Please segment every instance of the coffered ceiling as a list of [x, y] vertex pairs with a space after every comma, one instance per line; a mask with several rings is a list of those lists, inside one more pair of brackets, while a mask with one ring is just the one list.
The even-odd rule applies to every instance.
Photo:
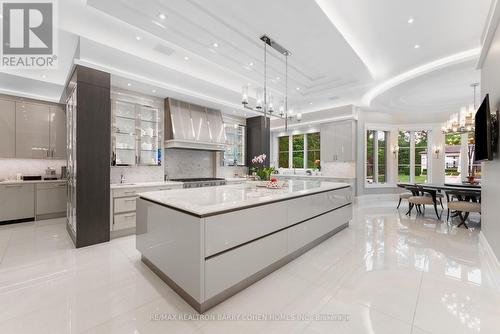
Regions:
[[[445, 102], [430, 98], [432, 94], [414, 94], [411, 82], [423, 89], [435, 89], [442, 83], [457, 82], [441, 96], [452, 104], [465, 99], [465, 90], [457, 84], [477, 80], [474, 62], [479, 53], [481, 35], [491, 0], [422, 0], [417, 2], [396, 0], [315, 0], [209, 0], [66, 0], [59, 3], [60, 51], [63, 66], [50, 73], [14, 73], [2, 73], [52, 86], [51, 95], [57, 97], [57, 86], [61, 93], [79, 42], [77, 62], [111, 72], [116, 85], [130, 87], [157, 96], [174, 95], [214, 104], [227, 111], [251, 115], [240, 106], [241, 87], [250, 83], [251, 90], [263, 85], [264, 68], [263, 63], [264, 51], [260, 36], [266, 33], [293, 53], [289, 58], [289, 103], [302, 112], [316, 111], [348, 104], [357, 104], [390, 112], [405, 112], [434, 101], [438, 110]], [[269, 49], [268, 56], [268, 84], [276, 102], [283, 99], [285, 71], [284, 57]], [[3, 80], [0, 89], [8, 90], [10, 85]], [[36, 91], [36, 85], [31, 85], [34, 96], [47, 88]], [[431, 78], [434, 82], [427, 87], [422, 83]], [[456, 64], [462, 64], [462, 71], [457, 73]], [[436, 76], [429, 75], [436, 70]]]

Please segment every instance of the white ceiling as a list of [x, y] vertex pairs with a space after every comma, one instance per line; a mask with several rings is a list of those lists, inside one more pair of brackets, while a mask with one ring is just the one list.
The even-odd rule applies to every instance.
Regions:
[[[469, 61], [431, 72], [409, 81], [401, 84], [375, 98], [372, 103], [372, 107], [378, 111], [399, 114], [398, 116], [406, 116], [408, 120], [421, 122], [427, 120], [436, 121], [445, 121], [451, 112], [458, 112], [462, 106], [474, 103], [474, 91], [470, 84], [480, 82], [480, 72], [474, 69], [476, 61]], [[476, 103], [480, 104], [480, 87], [475, 91], [477, 92]]]
[[[0, 85], [0, 92], [14, 91], [55, 99], [63, 87], [73, 60], [78, 38], [81, 37], [79, 63], [112, 72], [114, 84], [124, 86], [131, 83], [135, 89], [158, 96], [182, 96], [195, 102], [206, 101], [225, 110], [250, 115], [240, 107], [241, 87], [249, 82], [252, 88], [263, 85], [263, 47], [258, 38], [266, 33], [292, 52], [289, 62], [289, 103], [303, 113], [370, 100], [370, 108], [378, 108], [388, 112], [406, 112], [434, 104], [436, 110], [444, 110], [443, 105], [452, 106], [470, 96], [470, 92], [462, 88], [463, 83], [477, 81], [477, 74], [471, 61], [479, 52], [481, 34], [488, 12], [490, 0], [423, 0], [416, 2], [404, 0], [315, 0], [256, 0], [252, 1], [234, 0], [66, 0], [59, 2], [60, 66], [57, 71], [46, 71], [44, 79], [38, 71], [8, 74]], [[271, 49], [268, 59], [268, 83], [277, 101], [281, 100], [284, 89], [284, 59]], [[435, 96], [432, 90], [447, 86], [446, 94]], [[388, 85], [394, 78], [401, 78], [396, 84]], [[159, 17], [160, 12], [165, 14], [165, 20]], [[408, 18], [414, 18], [413, 24], [408, 23]], [[22, 79], [29, 83], [23, 88]], [[455, 67], [462, 62], [460, 71]], [[438, 62], [436, 67], [426, 66]], [[402, 77], [402, 73], [413, 74]]]

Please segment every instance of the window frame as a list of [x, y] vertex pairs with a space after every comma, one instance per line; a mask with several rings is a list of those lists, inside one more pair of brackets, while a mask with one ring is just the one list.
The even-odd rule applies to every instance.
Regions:
[[[408, 183], [415, 183], [416, 154], [415, 132], [426, 132], [427, 138], [427, 168], [426, 183], [432, 183], [432, 146], [434, 131], [432, 128], [420, 127], [400, 127], [397, 129], [398, 137], [397, 141], [399, 144], [399, 132], [409, 132], [410, 136], [410, 140], [409, 155], [410, 160], [409, 164], [410, 172]], [[396, 162], [396, 177], [397, 183], [400, 183], [399, 176], [399, 147]], [[443, 167], [444, 169], [444, 162]]]
[[[295, 132], [282, 135], [278, 135], [275, 137], [277, 140], [277, 164], [278, 168], [301, 170], [315, 169], [307, 167], [308, 150], [308, 135], [318, 133], [320, 138], [320, 144], [318, 149], [314, 149], [313, 151], [318, 151], [320, 154], [320, 160], [321, 158], [321, 133], [320, 129], [315, 131], [301, 132]], [[293, 167], [293, 152], [294, 154], [293, 145], [293, 136], [303, 136], [303, 140], [304, 146], [302, 151], [303, 153], [303, 167]], [[280, 153], [283, 153], [287, 151], [280, 151], [279, 139], [284, 137], [288, 137], [288, 152], [289, 156], [288, 161], [288, 167], [280, 167]], [[299, 150], [294, 152], [300, 152]]]
[[[364, 153], [363, 167], [364, 171], [363, 176], [363, 182], [366, 188], [389, 187], [394, 187], [389, 177], [390, 165], [389, 157], [390, 151], [390, 146], [392, 130], [393, 129], [381, 126], [366, 126], [364, 132]], [[377, 148], [378, 146], [378, 132], [385, 132], [385, 183], [378, 183], [379, 176], [377, 172], [379, 165], [378, 159], [374, 159], [373, 166], [374, 164], [373, 180], [377, 182], [370, 183], [367, 181], [368, 163], [368, 150], [367, 148], [368, 132], [374, 131], [374, 143], [377, 142]], [[374, 156], [375, 154], [375, 149], [374, 150]], [[375, 164], [377, 165], [375, 169]]]

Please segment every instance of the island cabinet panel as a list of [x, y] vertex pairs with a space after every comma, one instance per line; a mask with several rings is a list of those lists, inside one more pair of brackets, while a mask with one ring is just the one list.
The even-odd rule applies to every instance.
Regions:
[[291, 227], [288, 231], [288, 255], [294, 252], [326, 234], [349, 222], [352, 218], [352, 205], [348, 205], [335, 210], [302, 223]]
[[335, 190], [336, 191], [325, 192], [313, 195], [298, 198], [288, 201], [288, 211], [289, 223], [292, 224], [300, 222], [315, 216], [334, 209], [351, 202], [351, 190], [348, 186], [347, 188]]
[[201, 232], [201, 219], [142, 199], [137, 199], [137, 208], [136, 248], [141, 252], [142, 256], [146, 258], [188, 294], [198, 302], [202, 303], [202, 252], [203, 246]]
[[287, 206], [286, 202], [279, 202], [266, 205], [227, 213], [206, 218], [205, 223], [205, 256], [207, 257], [233, 247], [255, 239], [283, 228], [287, 226]]
[[213, 297], [256, 273], [277, 261], [286, 256], [287, 252], [287, 231], [282, 231], [214, 257], [206, 261], [205, 266], [205, 300]]

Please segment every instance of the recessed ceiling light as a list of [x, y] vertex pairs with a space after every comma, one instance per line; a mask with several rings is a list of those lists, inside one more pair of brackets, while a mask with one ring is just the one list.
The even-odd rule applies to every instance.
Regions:
[[415, 50], [416, 49], [419, 49], [421, 47], [419, 46], [421, 45], [418, 44], [414, 45]]
[[142, 40], [142, 37], [140, 36], [136, 36], [136, 40], [138, 41]]
[[311, 105], [313, 105], [313, 102], [308, 103]]
[[278, 76], [277, 75], [276, 80], [280, 80], [280, 77]]
[[250, 66], [254, 66], [254, 62], [250, 62], [249, 65]]
[[133, 85], [131, 83], [127, 83], [127, 86], [130, 87]]
[[412, 17], [410, 17], [407, 22], [409, 23], [407, 24], [411, 24], [414, 23], [415, 19]]
[[301, 88], [300, 87], [296, 87], [296, 90], [299, 91], [300, 91]]
[[156, 93], [156, 90], [154, 89], [153, 88], [152, 93]]
[[184, 60], [187, 61], [189, 60], [189, 57], [188, 56], [184, 56]]
[[217, 42], [215, 42], [211, 45], [215, 48], [217, 48], [219, 46]]
[[165, 20], [166, 19], [166, 15], [163, 13], [159, 13], [158, 16], [160, 19]]
[[46, 74], [42, 74], [41, 76], [42, 78], [46, 78]]

